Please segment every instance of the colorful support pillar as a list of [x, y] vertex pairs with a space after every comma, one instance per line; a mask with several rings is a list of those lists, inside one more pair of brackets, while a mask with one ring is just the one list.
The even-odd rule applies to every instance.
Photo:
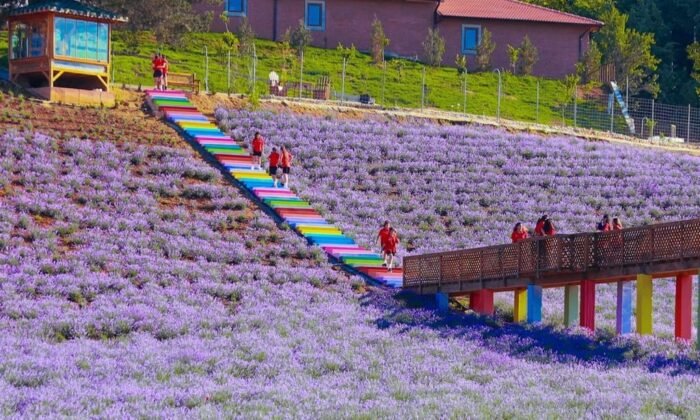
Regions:
[[595, 330], [595, 282], [591, 281], [583, 281], [581, 284], [581, 295], [580, 318], [580, 326], [593, 331]]
[[493, 315], [494, 311], [494, 294], [492, 290], [483, 289], [479, 291], [473, 292], [470, 295], [470, 309], [482, 315]]
[[516, 289], [514, 293], [514, 312], [513, 316], [514, 322], [523, 322], [527, 320], [527, 310], [528, 300], [527, 289]]
[[617, 300], [616, 323], [616, 330], [619, 335], [632, 333], [632, 326], [631, 322], [632, 318], [632, 284], [629, 282], [624, 282], [622, 281], [617, 283]]
[[652, 296], [653, 294], [652, 275], [640, 274], [637, 277], [637, 304], [636, 309], [637, 333], [641, 335], [651, 335], [653, 328], [653, 305]]
[[537, 285], [528, 285], [527, 290], [527, 313], [526, 315], [528, 323], [542, 322], [542, 287]]
[[449, 295], [446, 293], [442, 292], [438, 292], [437, 294], [436, 292], [436, 305], [439, 313], [447, 313], [449, 310]]
[[691, 341], [692, 337], [692, 317], [693, 279], [691, 274], [683, 274], [676, 277], [675, 315], [675, 336], [677, 340]]
[[574, 327], [578, 321], [579, 311], [579, 285], [570, 285], [565, 287], [565, 292], [564, 319], [566, 327]]

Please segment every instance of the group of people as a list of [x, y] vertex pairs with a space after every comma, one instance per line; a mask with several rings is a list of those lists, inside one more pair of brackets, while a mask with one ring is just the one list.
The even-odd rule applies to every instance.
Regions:
[[387, 268], [389, 272], [393, 272], [394, 260], [397, 253], [397, 248], [400, 243], [397, 231], [391, 226], [389, 221], [385, 221], [377, 236], [377, 242], [382, 250], [381, 254], [384, 261], [383, 266]]
[[[536, 237], [556, 236], [556, 230], [553, 222], [547, 215], [543, 215], [537, 222], [534, 231]], [[596, 230], [603, 232], [622, 230], [622, 223], [618, 217], [613, 218], [611, 223], [609, 216], [606, 213], [601, 220], [596, 226]], [[512, 243], [523, 241], [529, 238], [529, 233], [527, 228], [522, 223], [517, 222], [511, 234]]]
[[168, 69], [169, 65], [167, 59], [164, 54], [160, 53], [156, 53], [153, 58], [152, 63], [153, 74], [154, 80], [155, 90], [167, 90], [167, 81]]
[[[289, 178], [291, 171], [291, 167], [293, 156], [286, 146], [282, 145], [278, 151], [278, 147], [272, 147], [271, 153], [267, 156], [268, 160], [268, 173], [273, 178], [274, 186], [276, 189], [280, 180], [283, 187], [289, 187]], [[262, 169], [262, 157], [265, 151], [265, 141], [259, 132], [256, 132], [251, 143], [252, 153], [252, 164], [251, 169]]]

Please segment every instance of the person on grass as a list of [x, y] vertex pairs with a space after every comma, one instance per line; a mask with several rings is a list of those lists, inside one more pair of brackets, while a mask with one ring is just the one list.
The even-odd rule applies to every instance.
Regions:
[[269, 168], [268, 171], [269, 175], [273, 178], [274, 184], [274, 188], [277, 188], [279, 178], [278, 173], [278, 168], [280, 160], [280, 154], [277, 148], [273, 147], [271, 152], [268, 157]]
[[393, 272], [394, 263], [394, 259], [397, 253], [397, 247], [400, 242], [397, 232], [394, 228], [390, 228], [389, 233], [384, 244], [383, 252], [388, 260], [387, 263], [387, 267], [389, 272]]
[[162, 90], [163, 84], [163, 62], [160, 56], [157, 52], [152, 59], [152, 64], [154, 83], [156, 90]]
[[520, 242], [526, 239], [528, 239], [529, 235], [527, 229], [522, 223], [518, 222], [515, 226], [511, 235], [512, 243], [515, 243]]
[[168, 79], [169, 63], [165, 55], [161, 53], [162, 63], [163, 61], [162, 76], [163, 81], [162, 84], [162, 89], [167, 91], [168, 87]]
[[291, 166], [293, 158], [292, 154], [289, 151], [285, 146], [281, 146], [281, 150], [280, 165], [282, 172], [281, 178], [283, 187], [289, 188], [289, 177], [291, 170]]
[[263, 154], [265, 142], [259, 132], [256, 132], [252, 141], [252, 161], [253, 165], [250, 169], [255, 169], [256, 165], [258, 169], [262, 169], [261, 166], [261, 158]]

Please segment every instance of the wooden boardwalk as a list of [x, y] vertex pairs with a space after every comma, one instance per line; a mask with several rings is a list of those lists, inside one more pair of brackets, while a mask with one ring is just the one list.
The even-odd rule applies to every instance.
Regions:
[[[631, 280], [638, 280], [637, 304], [638, 312], [651, 302], [651, 279], [674, 277], [683, 285], [677, 288], [677, 323], [688, 323], [690, 318], [688, 303], [692, 301], [692, 276], [697, 274], [700, 267], [700, 218], [607, 232], [586, 233], [529, 239], [519, 243], [456, 251], [405, 257], [403, 288], [421, 294], [436, 294], [444, 296], [440, 300], [444, 303], [449, 296], [470, 295], [475, 302], [472, 306], [482, 313], [492, 312], [492, 292], [516, 291], [516, 312], [524, 306], [537, 313], [537, 295], [543, 287], [581, 287], [581, 299], [580, 322], [583, 327], [594, 328], [595, 283], [619, 283], [619, 300], [618, 317], [619, 331], [625, 333], [626, 311], [631, 312], [628, 294], [632, 292], [623, 286]], [[567, 305], [578, 307], [578, 290], [570, 297], [567, 290]], [[676, 336], [689, 339], [689, 327], [683, 325], [684, 331]], [[522, 295], [525, 289], [536, 302], [526, 302]], [[647, 315], [637, 313], [638, 331], [640, 330], [639, 319]], [[532, 314], [526, 318], [537, 321], [537, 314]], [[519, 321], [524, 315], [516, 313], [514, 318]], [[569, 319], [575, 311], [567, 307]]]

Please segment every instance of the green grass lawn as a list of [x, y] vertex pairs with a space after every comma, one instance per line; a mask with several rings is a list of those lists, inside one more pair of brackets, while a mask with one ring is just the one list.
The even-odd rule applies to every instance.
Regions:
[[[393, 59], [387, 62], [386, 71], [372, 63], [369, 54], [358, 54], [347, 66], [346, 95], [370, 94], [379, 105], [420, 108], [421, 102], [421, 85], [423, 65], [409, 60]], [[563, 84], [559, 81], [504, 74], [501, 113], [502, 118], [536, 122], [536, 93], [538, 79], [540, 86], [539, 122], [552, 124], [561, 122], [560, 102], [566, 96]], [[205, 64], [204, 47], [209, 49], [209, 91], [228, 92], [227, 55], [221, 51], [221, 34], [198, 33], [187, 35], [179, 48], [165, 47], [161, 50], [168, 56], [172, 72], [196, 73], [204, 85]], [[115, 83], [149, 86], [153, 84], [151, 73], [151, 56], [158, 48], [154, 40], [146, 34], [140, 36], [139, 54], [127, 54], [122, 32], [116, 31], [113, 38]], [[463, 96], [460, 77], [454, 68], [428, 68], [426, 70], [426, 106], [453, 111], [463, 111]], [[309, 47], [305, 53], [303, 77], [305, 82], [315, 83], [321, 76], [327, 76], [331, 81], [332, 89], [339, 94], [341, 90], [342, 60], [340, 52]], [[491, 73], [469, 74], [467, 80], [467, 112], [476, 115], [496, 116], [498, 75]], [[264, 95], [268, 90], [266, 80], [272, 69], [281, 75], [282, 81], [297, 84], [299, 80], [299, 63], [296, 59], [293, 67], [285, 74], [281, 70], [282, 57], [278, 43], [259, 39], [256, 43], [257, 57], [257, 91]], [[232, 78], [231, 91], [235, 93], [251, 93], [250, 76], [252, 72], [252, 59], [233, 54], [232, 63]], [[0, 66], [7, 65], [7, 33], [0, 32]]]

